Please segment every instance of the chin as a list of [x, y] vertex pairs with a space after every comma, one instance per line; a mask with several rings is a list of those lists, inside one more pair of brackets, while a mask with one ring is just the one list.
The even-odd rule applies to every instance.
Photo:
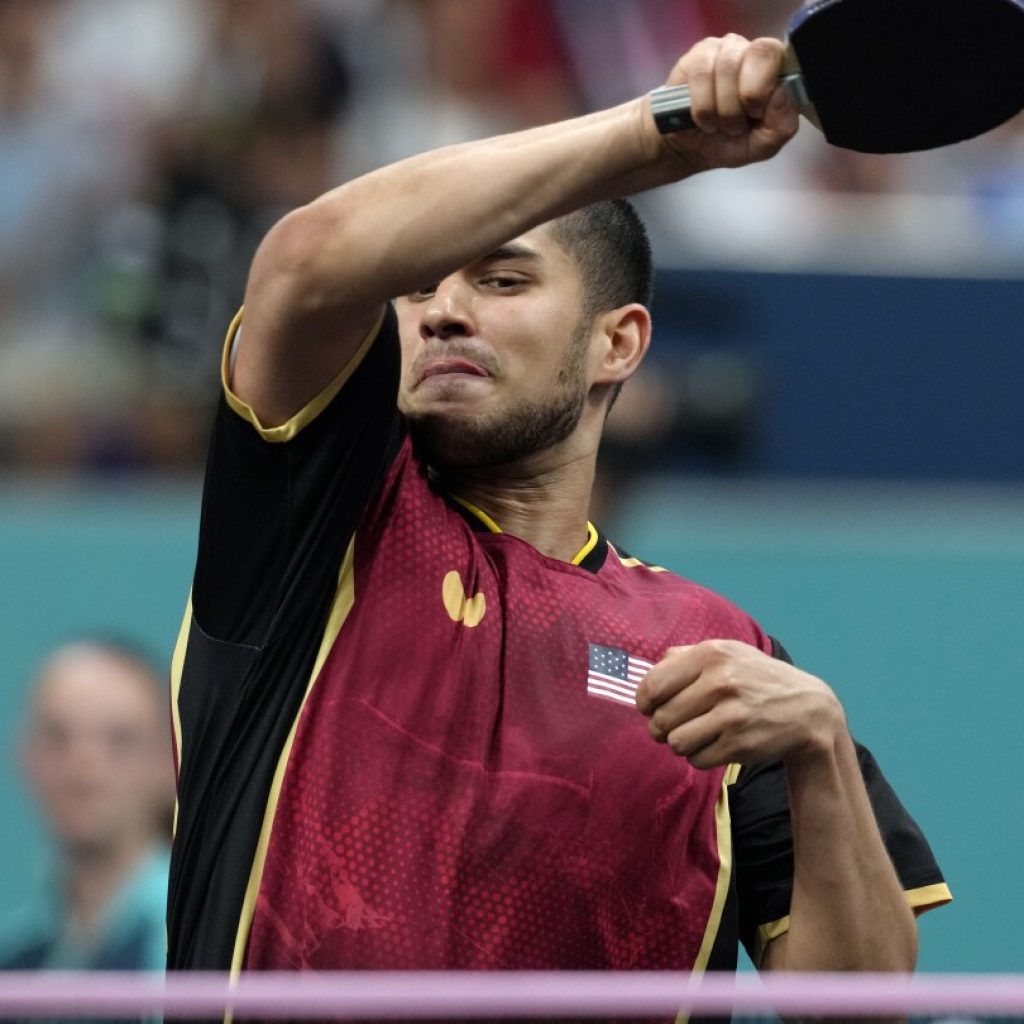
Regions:
[[443, 410], [408, 414], [409, 429], [418, 456], [438, 471], [488, 469], [512, 465], [559, 444], [571, 435], [579, 423], [584, 405], [584, 392], [580, 391], [558, 396], [558, 400], [524, 405], [512, 410], [493, 411], [483, 416], [480, 402], [472, 409], [447, 407]]
[[418, 457], [437, 470], [450, 470], [489, 466], [500, 462], [501, 449], [495, 445], [494, 430], [481, 418], [479, 411], [448, 409], [434, 410], [412, 416], [408, 420], [410, 433]]

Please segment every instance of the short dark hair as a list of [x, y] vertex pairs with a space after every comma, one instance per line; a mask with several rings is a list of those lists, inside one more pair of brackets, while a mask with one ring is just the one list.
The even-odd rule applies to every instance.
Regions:
[[583, 309], [588, 318], [633, 302], [650, 306], [653, 289], [653, 272], [651, 247], [646, 229], [634, 206], [626, 198], [596, 202], [552, 221], [552, 231], [555, 238], [574, 258], [579, 268], [583, 284]]

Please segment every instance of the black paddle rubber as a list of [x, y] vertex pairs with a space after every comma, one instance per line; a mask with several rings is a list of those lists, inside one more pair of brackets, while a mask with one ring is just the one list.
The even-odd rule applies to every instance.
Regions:
[[892, 153], [929, 149], [956, 143], [993, 129], [1024, 109], [1024, 4], [1019, 0], [818, 0], [797, 12], [790, 25], [789, 40], [801, 67], [803, 80], [827, 140], [837, 146], [865, 152]]

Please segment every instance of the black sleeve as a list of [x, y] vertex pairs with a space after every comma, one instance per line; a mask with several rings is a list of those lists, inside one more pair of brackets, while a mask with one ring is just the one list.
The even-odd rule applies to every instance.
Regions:
[[285, 427], [260, 432], [237, 399], [223, 400], [216, 418], [205, 484], [196, 571], [175, 703], [179, 722], [178, 812], [171, 864], [167, 926], [169, 969], [226, 969], [230, 968], [247, 886], [279, 758], [302, 705], [348, 545], [369, 497], [400, 447], [404, 431], [396, 406], [400, 359], [394, 313], [389, 309], [379, 332], [347, 377], [342, 373], [322, 395]]
[[335, 582], [337, 568], [367, 499], [401, 444], [403, 427], [396, 406], [400, 359], [394, 310], [389, 306], [377, 337], [334, 399], [289, 440], [268, 440], [221, 397], [208, 458], [192, 599], [195, 619], [208, 636], [224, 642], [260, 648], [288, 632], [294, 623], [320, 606]]
[[[758, 927], [777, 921], [789, 915], [793, 873], [793, 847], [784, 767], [777, 761], [743, 768], [729, 792], [739, 916], [740, 937], [749, 955], [754, 958]], [[860, 768], [879, 829], [905, 891], [941, 884], [944, 880], [925, 836], [894, 793], [871, 753], [864, 746], [855, 743]], [[792, 661], [781, 645], [773, 639], [773, 655], [787, 661]]]

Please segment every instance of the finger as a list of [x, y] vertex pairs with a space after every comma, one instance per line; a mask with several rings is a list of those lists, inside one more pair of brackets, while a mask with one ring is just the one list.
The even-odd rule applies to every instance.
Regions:
[[725, 738], [719, 736], [700, 749], [686, 755], [688, 761], [695, 769], [706, 770], [738, 762]]
[[693, 654], [694, 648], [689, 646], [679, 646], [668, 649], [662, 658], [639, 683], [636, 693], [636, 703], [640, 712], [646, 716], [651, 716], [660, 705], [690, 684], [699, 676], [700, 668], [694, 661]]
[[762, 136], [771, 142], [775, 151], [796, 134], [800, 123], [799, 113], [786, 90], [780, 86], [775, 88], [760, 126]]
[[744, 54], [749, 42], [739, 35], [729, 34], [722, 42], [715, 65], [714, 80], [716, 105], [719, 127], [726, 134], [733, 136], [741, 135], [748, 130], [748, 122], [741, 98], [740, 89], [740, 76], [744, 61]]
[[723, 41], [719, 39], [706, 39], [687, 54], [685, 65], [686, 82], [690, 90], [691, 108], [691, 116], [696, 126], [706, 133], [712, 134], [718, 131], [715, 68], [719, 50]]
[[702, 685], [702, 680], [698, 679], [672, 696], [654, 710], [648, 721], [648, 729], [651, 736], [658, 742], [664, 742], [675, 729], [706, 714], [714, 709], [716, 702], [715, 688]]
[[694, 767], [705, 769], [734, 762], [745, 763], [756, 745], [758, 730], [743, 707], [736, 700], [722, 703], [713, 702], [705, 713], [679, 724], [668, 733], [664, 742], [678, 755], [686, 757]]
[[699, 760], [703, 752], [712, 749], [718, 744], [720, 737], [719, 729], [711, 714], [706, 714], [678, 726], [669, 733], [664, 741], [676, 756], [685, 757], [698, 767], [711, 765], [698, 765], [695, 759]]
[[738, 79], [739, 100], [746, 116], [755, 121], [764, 117], [775, 91], [781, 73], [785, 48], [781, 40], [765, 37], [753, 40], [745, 49]]

